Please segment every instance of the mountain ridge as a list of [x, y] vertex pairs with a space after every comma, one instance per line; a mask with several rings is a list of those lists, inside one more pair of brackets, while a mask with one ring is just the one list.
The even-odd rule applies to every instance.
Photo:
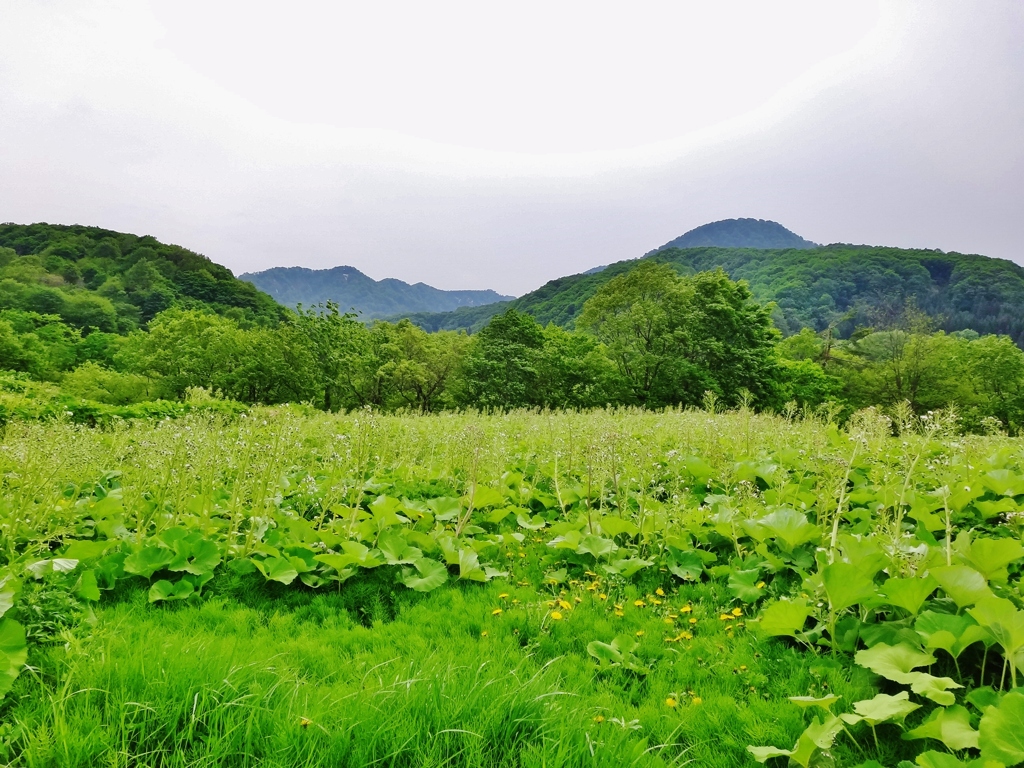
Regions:
[[442, 290], [421, 282], [411, 284], [396, 278], [373, 279], [353, 266], [340, 265], [325, 269], [313, 269], [305, 267], [276, 267], [258, 272], [243, 273], [238, 277], [272, 296], [276, 301], [288, 306], [304, 305], [308, 306], [333, 301], [343, 310], [353, 310], [366, 319], [376, 319], [403, 313], [452, 311], [461, 307], [476, 307], [512, 299], [493, 290]]

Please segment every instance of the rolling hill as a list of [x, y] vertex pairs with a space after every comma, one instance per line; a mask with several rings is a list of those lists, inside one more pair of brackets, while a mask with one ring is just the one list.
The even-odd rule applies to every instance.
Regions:
[[0, 309], [22, 310], [57, 316], [72, 327], [124, 333], [145, 324], [158, 313], [173, 306], [203, 308], [247, 322], [273, 325], [283, 316], [284, 308], [249, 283], [236, 279], [228, 269], [199, 254], [176, 245], [166, 245], [152, 237], [127, 234], [95, 227], [38, 224], [24, 225], [0, 223]]
[[[668, 263], [684, 274], [721, 268], [734, 279], [747, 281], [759, 302], [776, 302], [775, 322], [788, 335], [806, 326], [821, 330], [833, 324], [841, 336], [851, 333], [857, 328], [883, 324], [910, 302], [931, 316], [936, 327], [948, 331], [972, 329], [980, 333], [1009, 334], [1018, 345], [1024, 346], [1024, 268], [1010, 261], [975, 255], [857, 245], [835, 244], [816, 248], [774, 250], [710, 247], [659, 250], [645, 257]], [[486, 324], [490, 317], [510, 306], [530, 314], [542, 322], [571, 327], [585, 302], [603, 283], [629, 270], [636, 262], [632, 260], [612, 264], [600, 272], [561, 277], [511, 302], [441, 314], [410, 314], [410, 319], [428, 330], [459, 329], [476, 330]]]
[[262, 272], [242, 274], [239, 279], [248, 281], [283, 304], [290, 306], [301, 304], [308, 306], [333, 300], [343, 310], [352, 310], [368, 319], [419, 312], [445, 312], [464, 307], [476, 307], [510, 299], [491, 290], [441, 290], [423, 283], [409, 284], [397, 279], [374, 280], [353, 267], [340, 266], [329, 269], [315, 270], [299, 267], [276, 267]]
[[776, 222], [768, 220], [748, 218], [722, 220], [706, 224], [693, 229], [665, 244], [651, 253], [672, 248], [680, 249], [712, 246], [732, 248], [781, 249], [804, 249], [817, 248], [817, 244], [803, 238]]

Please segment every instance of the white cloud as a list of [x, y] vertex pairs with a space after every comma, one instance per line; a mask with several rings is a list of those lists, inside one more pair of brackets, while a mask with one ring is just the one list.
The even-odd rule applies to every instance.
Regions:
[[[891, 2], [883, 4], [876, 25], [872, 6], [794, 3], [773, 17], [754, 13], [763, 3], [713, 4], [739, 14], [735, 20], [680, 6], [616, 5], [518, 4], [515, 18], [479, 17], [480, 4], [349, 4], [339, 17], [336, 4], [170, 3], [150, 7], [136, 2], [0, 0], [5, 43], [0, 52], [0, 220], [93, 224], [152, 235], [191, 247], [241, 272], [283, 264], [352, 264], [376, 277], [394, 276], [444, 287], [489, 287], [521, 293], [559, 275], [634, 256], [708, 220], [737, 216], [773, 217], [808, 238], [969, 250], [1005, 257], [1022, 256], [1024, 184], [1024, 61], [1016, 43], [1024, 32], [1024, 7], [1017, 3]], [[425, 17], [414, 9], [440, 7], [450, 11]], [[551, 153], [582, 146], [588, 153]]]

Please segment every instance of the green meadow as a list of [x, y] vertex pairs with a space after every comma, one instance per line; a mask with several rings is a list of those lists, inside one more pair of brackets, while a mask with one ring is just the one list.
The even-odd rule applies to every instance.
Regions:
[[1021, 595], [1024, 452], [1017, 438], [961, 434], [955, 414], [861, 411], [839, 426], [827, 410], [802, 417], [761, 414], [745, 408], [718, 414], [710, 401], [705, 410], [393, 414], [360, 411], [338, 416], [292, 406], [85, 427], [65, 419], [6, 423], [0, 448], [0, 762], [20, 766], [739, 766], [1013, 766], [1024, 757], [1024, 614]]

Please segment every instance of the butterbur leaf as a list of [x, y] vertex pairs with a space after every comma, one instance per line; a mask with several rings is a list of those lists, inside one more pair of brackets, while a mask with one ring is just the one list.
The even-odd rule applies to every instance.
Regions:
[[254, 559], [252, 561], [268, 581], [275, 581], [286, 585], [292, 583], [298, 576], [299, 571], [289, 558], [284, 556], [280, 557], [268, 557], [262, 560]]
[[384, 557], [386, 563], [390, 565], [405, 564], [413, 564], [422, 557], [422, 552], [418, 549], [409, 545], [400, 530], [390, 529], [385, 531], [378, 537], [377, 544], [379, 551]]
[[103, 555], [106, 550], [117, 542], [106, 540], [73, 540], [64, 549], [61, 556], [65, 558], [85, 561], [94, 559]]
[[811, 765], [817, 753], [832, 746], [837, 735], [843, 728], [843, 722], [837, 717], [833, 716], [828, 718], [823, 722], [816, 717], [800, 736], [797, 742], [791, 750], [786, 750], [773, 747], [759, 747], [747, 746], [748, 750], [758, 762], [763, 763], [774, 757], [789, 757], [791, 763], [807, 768]]
[[1012, 602], [1003, 598], [990, 597], [979, 601], [976, 606], [968, 611], [972, 618], [991, 635], [1002, 648], [1006, 657], [1013, 659], [1024, 645], [1024, 611], [1018, 610]]
[[857, 652], [855, 662], [892, 681], [910, 685], [913, 691], [943, 705], [952, 704], [956, 699], [947, 689], [963, 687], [950, 678], [936, 677], [926, 673], [913, 671], [917, 667], [933, 664], [936, 660], [933, 655], [921, 651], [906, 643], [891, 646], [880, 642], [871, 648]]
[[884, 722], [893, 722], [901, 725], [906, 716], [920, 708], [918, 704], [909, 701], [909, 694], [905, 691], [895, 695], [879, 694], [872, 699], [855, 702], [852, 706], [857, 714], [844, 714], [840, 716], [846, 723], [855, 724], [862, 721], [874, 726]]
[[415, 569], [409, 568], [402, 569], [401, 582], [408, 588], [421, 592], [429, 592], [445, 583], [449, 577], [445, 565], [430, 559], [422, 558], [413, 564]]
[[221, 560], [220, 552], [215, 542], [206, 539], [197, 532], [174, 543], [174, 548], [176, 555], [167, 566], [168, 570], [175, 572], [184, 572], [196, 575], [212, 573]]
[[668, 569], [672, 574], [685, 581], [699, 581], [704, 570], [704, 563], [702, 558], [694, 551], [688, 551], [673, 555], [668, 564]]
[[905, 579], [889, 578], [882, 586], [881, 591], [884, 595], [886, 604], [902, 608], [912, 615], [917, 615], [925, 601], [938, 586], [938, 582], [929, 574], [922, 578], [909, 578]]
[[75, 593], [84, 599], [92, 601], [98, 601], [101, 597], [96, 575], [96, 572], [92, 570], [86, 570], [81, 575], [75, 588]]
[[195, 591], [193, 585], [185, 578], [173, 583], [167, 580], [159, 580], [152, 585], [149, 592], [149, 602], [152, 603], [168, 600], [181, 600], [190, 597]]
[[985, 579], [979, 572], [967, 566], [958, 565], [934, 567], [930, 569], [930, 573], [950, 598], [961, 608], [971, 606], [983, 598], [993, 596]]
[[990, 686], [983, 686], [971, 690], [965, 697], [966, 701], [982, 712], [988, 707], [997, 705], [1002, 695], [1001, 693], [996, 691]]
[[17, 584], [13, 578], [8, 576], [0, 580], [0, 619], [14, 604], [17, 591]]
[[631, 521], [627, 519], [609, 515], [599, 519], [599, 525], [602, 532], [607, 536], [614, 537], [624, 533], [629, 537], [633, 537], [639, 534], [639, 528]]
[[785, 551], [791, 551], [802, 544], [815, 541], [820, 537], [820, 530], [818, 526], [809, 522], [805, 515], [793, 509], [780, 509], [756, 521]]
[[917, 633], [924, 639], [926, 647], [930, 649], [943, 649], [955, 659], [968, 647], [974, 643], [988, 639], [989, 635], [971, 616], [958, 614], [941, 614], [926, 610], [918, 618], [914, 626]]
[[868, 573], [869, 569], [861, 568], [858, 564], [841, 562], [835, 562], [825, 567], [822, 572], [823, 583], [833, 610], [840, 611], [873, 598], [877, 592], [877, 588], [873, 581], [873, 573]]
[[928, 751], [917, 756], [916, 760], [916, 764], [922, 768], [963, 768], [966, 764], [961, 761], [951, 754], [934, 751]]
[[619, 547], [610, 539], [590, 534], [582, 537], [576, 550], [577, 554], [590, 554], [596, 559], [607, 557], [614, 553]]
[[811, 614], [811, 609], [806, 600], [800, 599], [796, 600], [780, 600], [766, 607], [760, 616], [759, 623], [762, 630], [769, 636], [787, 636], [792, 637], [802, 631], [807, 619]]
[[480, 565], [477, 553], [469, 547], [459, 550], [458, 556], [459, 578], [464, 579], [483, 582], [487, 580], [486, 575], [483, 569]]
[[[1002, 581], [1006, 579], [1005, 567], [1009, 564], [1024, 557], [1024, 548], [1018, 540], [1009, 538], [996, 539], [988, 538], [979, 538], [972, 541], [964, 535], [965, 545], [958, 548], [960, 557], [967, 564], [982, 574], [985, 578], [990, 580], [995, 577]], [[960, 537], [955, 544], [960, 544]]]
[[736, 570], [730, 571], [727, 584], [729, 591], [737, 598], [745, 602], [750, 603], [757, 601], [763, 595], [763, 588], [757, 586], [760, 581], [760, 569]]
[[4, 696], [11, 688], [27, 661], [28, 655], [25, 631], [22, 625], [10, 618], [5, 618], [0, 621], [0, 699]]
[[929, 738], [941, 741], [949, 750], [977, 749], [979, 745], [979, 732], [972, 727], [970, 713], [963, 706], [956, 705], [936, 708], [922, 724], [904, 734], [903, 739], [920, 739]]
[[997, 760], [1009, 766], [1016, 765], [1024, 762], [1024, 693], [1013, 691], [1003, 695], [998, 704], [987, 708], [980, 722], [979, 748], [984, 759]]
[[653, 561], [645, 560], [640, 558], [632, 557], [613, 561], [603, 567], [606, 572], [620, 575], [625, 578], [630, 578], [641, 570], [654, 564]]
[[153, 574], [167, 566], [174, 559], [174, 554], [171, 550], [161, 546], [153, 545], [146, 545], [126, 557], [123, 564], [124, 572], [150, 578]]
[[831, 706], [841, 699], [841, 696], [835, 694], [818, 698], [807, 696], [802, 696], [788, 697], [791, 702], [802, 708], [815, 707], [819, 707], [831, 713]]

